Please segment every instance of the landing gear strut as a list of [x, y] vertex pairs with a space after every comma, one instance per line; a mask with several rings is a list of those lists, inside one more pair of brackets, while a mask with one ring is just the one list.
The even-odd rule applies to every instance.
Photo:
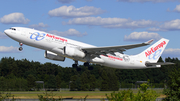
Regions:
[[20, 47], [19, 46], [19, 51], [22, 51], [24, 49], [22, 47], [23, 43], [19, 43]]
[[85, 62], [84, 65], [85, 66], [89, 67], [89, 62]]

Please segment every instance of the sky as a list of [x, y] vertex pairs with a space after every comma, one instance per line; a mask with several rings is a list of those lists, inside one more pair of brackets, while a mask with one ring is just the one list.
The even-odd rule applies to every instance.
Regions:
[[[153, 38], [155, 42], [162, 38], [165, 38], [170, 40], [165, 50], [162, 55], [163, 58], [169, 57], [176, 58], [180, 58], [180, 39], [180, 0], [1, 0], [0, 13], [0, 58], [5, 57], [13, 57], [18, 60], [25, 59], [25, 58], [30, 61], [38, 61], [42, 63], [51, 62], [59, 65], [65, 67], [71, 67], [74, 62], [73, 60], [67, 59], [63, 62], [58, 61], [54, 61], [44, 58], [44, 51], [36, 48], [25, 45], [23, 45], [23, 51], [19, 52], [18, 50], [19, 46], [19, 42], [17, 42], [8, 37], [4, 34], [4, 30], [13, 27], [25, 27], [32, 28], [61, 36], [93, 45], [98, 46], [111, 46], [132, 44], [141, 43], [145, 42]], [[123, 53], [130, 55], [134, 55], [140, 53], [150, 46], [143, 47], [129, 50]], [[81, 62], [78, 64], [82, 64]]]

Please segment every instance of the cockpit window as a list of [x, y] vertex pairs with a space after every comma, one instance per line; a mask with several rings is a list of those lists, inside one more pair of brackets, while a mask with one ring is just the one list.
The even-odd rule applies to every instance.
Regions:
[[16, 32], [16, 29], [14, 28], [10, 28], [11, 30], [15, 30]]

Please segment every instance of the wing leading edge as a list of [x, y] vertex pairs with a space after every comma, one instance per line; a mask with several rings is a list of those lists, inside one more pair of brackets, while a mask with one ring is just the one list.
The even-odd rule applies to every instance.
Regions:
[[148, 41], [140, 44], [135, 44], [129, 45], [117, 46], [103, 47], [99, 47], [87, 48], [83, 48], [81, 49], [88, 53], [96, 55], [101, 55], [102, 54], [106, 55], [108, 53], [112, 53], [113, 55], [114, 52], [118, 52], [122, 53], [127, 50], [130, 49], [131, 49], [144, 46], [149, 45], [153, 42], [153, 39], [152, 39]]

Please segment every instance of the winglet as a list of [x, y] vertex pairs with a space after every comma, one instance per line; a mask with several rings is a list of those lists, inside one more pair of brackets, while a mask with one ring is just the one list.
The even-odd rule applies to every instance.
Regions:
[[144, 43], [147, 44], [148, 44], [148, 45], [152, 43], [154, 40], [155, 39], [152, 39]]

